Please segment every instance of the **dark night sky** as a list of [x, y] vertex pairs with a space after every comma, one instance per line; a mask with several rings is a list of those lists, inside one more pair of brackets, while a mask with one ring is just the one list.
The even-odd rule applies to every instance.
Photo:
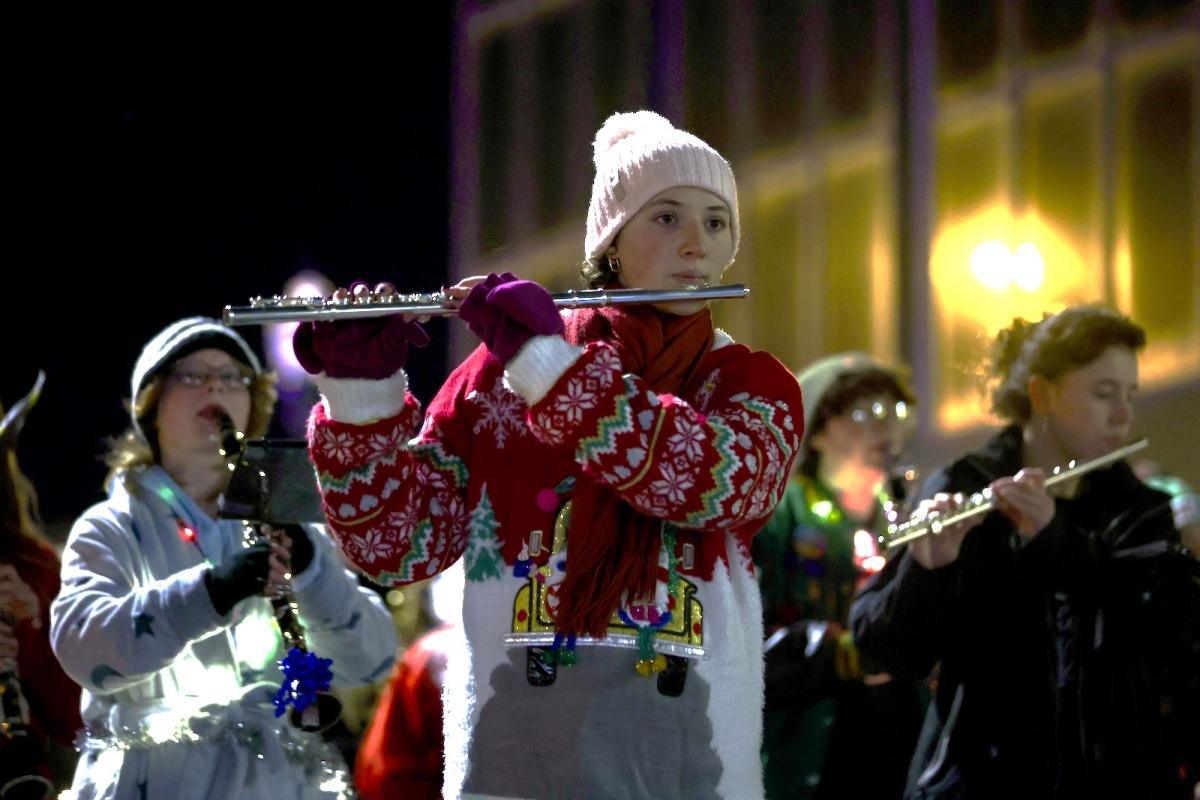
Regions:
[[[147, 64], [121, 72], [87, 68], [19, 91], [10, 108], [9, 185], [9, 240], [4, 267], [9, 301], [2, 328], [10, 359], [0, 378], [0, 394], [7, 408], [30, 387], [39, 366], [48, 373], [46, 390], [22, 435], [20, 462], [39, 490], [43, 516], [56, 530], [101, 496], [103, 439], [124, 429], [130, 370], [143, 343], [169, 321], [195, 314], [218, 316], [223, 306], [278, 291], [286, 278], [304, 266], [318, 267], [336, 281], [390, 279], [409, 291], [437, 289], [446, 274], [450, 18], [425, 23], [423, 52], [399, 44], [369, 67], [331, 69], [329, 60], [292, 68], [299, 55], [265, 70]], [[434, 323], [434, 345], [410, 359], [414, 388], [426, 399], [445, 373], [442, 323]], [[258, 349], [260, 333], [251, 327], [242, 331]]]

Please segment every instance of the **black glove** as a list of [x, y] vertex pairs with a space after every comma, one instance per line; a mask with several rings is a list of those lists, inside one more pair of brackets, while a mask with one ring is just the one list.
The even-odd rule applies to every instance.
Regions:
[[299, 525], [290, 524], [283, 526], [283, 530], [291, 540], [291, 571], [293, 575], [299, 575], [310, 565], [315, 555], [313, 544], [307, 531]]
[[220, 616], [225, 616], [240, 601], [253, 595], [262, 593], [270, 572], [269, 558], [271, 551], [268, 541], [260, 541], [248, 548], [239, 551], [221, 563], [211, 568], [205, 577], [205, 584], [214, 607]]

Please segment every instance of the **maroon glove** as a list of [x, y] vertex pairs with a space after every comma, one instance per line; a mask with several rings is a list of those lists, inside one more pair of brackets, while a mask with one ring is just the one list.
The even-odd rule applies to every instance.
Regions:
[[531, 337], [542, 335], [563, 335], [564, 324], [550, 294], [536, 282], [518, 279], [510, 273], [500, 275], [492, 274], [471, 290], [459, 308], [459, 316], [502, 364], [506, 364]]
[[390, 316], [352, 321], [301, 323], [293, 336], [293, 346], [297, 361], [311, 374], [325, 373], [333, 378], [353, 378], [382, 379], [389, 377], [405, 365], [409, 345], [423, 347], [429, 343], [429, 336], [418, 323], [405, 321], [400, 314]]

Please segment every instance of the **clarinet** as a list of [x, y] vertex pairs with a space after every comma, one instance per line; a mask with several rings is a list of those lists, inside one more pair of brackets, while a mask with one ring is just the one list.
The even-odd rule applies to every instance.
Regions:
[[[54, 787], [43, 775], [31, 771], [35, 765], [44, 761], [39, 744], [30, 727], [30, 714], [28, 705], [22, 693], [17, 662], [15, 658], [0, 660], [0, 740], [5, 764], [0, 770], [0, 800], [47, 800], [53, 796]], [[5, 611], [0, 611], [0, 620], [14, 628], [17, 621], [15, 616]]]
[[[328, 668], [332, 660], [316, 658], [308, 648], [296, 601], [289, 591], [279, 590], [270, 597], [275, 619], [289, 654], [280, 664], [286, 677], [276, 698], [277, 716], [281, 715], [285, 706], [291, 703], [294, 707], [289, 718], [295, 726], [308, 731], [321, 731], [333, 725], [341, 717], [341, 702], [327, 691], [332, 675]], [[228, 415], [218, 410], [220, 451], [232, 473], [230, 483], [221, 499], [220, 517], [242, 520], [243, 528], [243, 544], [248, 547], [267, 539], [259, 525], [268, 521], [264, 511], [269, 490], [266, 473], [245, 459], [244, 434], [238, 430]]]

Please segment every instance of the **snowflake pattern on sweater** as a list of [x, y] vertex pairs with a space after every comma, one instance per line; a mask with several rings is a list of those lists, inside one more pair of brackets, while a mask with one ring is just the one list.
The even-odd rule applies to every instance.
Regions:
[[[798, 446], [802, 415], [798, 391], [769, 370], [738, 369], [738, 391], [723, 395], [720, 370], [709, 371], [697, 396], [705, 405], [697, 408], [678, 396], [651, 392], [637, 376], [622, 374], [620, 361], [608, 345], [593, 342], [532, 408], [505, 386], [501, 366], [480, 350], [457, 373], [457, 394], [440, 393], [422, 427], [419, 406], [410, 393], [400, 414], [362, 426], [332, 421], [318, 403], [310, 420], [310, 447], [333, 531], [349, 557], [371, 578], [383, 584], [407, 583], [434, 575], [465, 554], [471, 530], [481, 530], [479, 503], [487, 501], [485, 483], [505, 487], [490, 535], [497, 537], [504, 563], [511, 566], [529, 530], [552, 530], [551, 509], [540, 509], [534, 501], [515, 507], [512, 488], [534, 500], [525, 475], [557, 472], [558, 480], [581, 469], [612, 487], [638, 511], [689, 530], [735, 530], [743, 546], [778, 502]], [[775, 359], [734, 345], [742, 359]]]
[[[756, 798], [762, 795], [760, 754], [762, 694], [761, 607], [748, 545], [782, 493], [799, 444], [803, 414], [799, 390], [791, 373], [772, 356], [724, 341], [704, 357], [691, 384], [675, 395], [652, 392], [638, 376], [626, 375], [614, 350], [602, 342], [579, 348], [553, 336], [533, 340], [505, 369], [481, 347], [453, 372], [422, 418], [413, 396], [397, 394], [404, 381], [380, 382], [367, 407], [396, 414], [376, 420], [330, 398], [313, 409], [308, 437], [332, 530], [350, 559], [377, 582], [400, 583], [423, 579], [464, 558], [463, 656], [450, 662], [445, 722], [447, 798], [465, 791], [497, 796], [558, 797], [568, 786], [577, 795]], [[682, 696], [666, 696], [634, 671], [635, 653], [592, 646], [549, 687], [533, 688], [528, 681], [525, 647], [552, 633], [553, 588], [569, 568], [563, 520], [577, 478], [585, 473], [607, 484], [635, 509], [663, 521], [675, 553], [660, 552], [660, 565], [675, 565], [671, 596], [658, 598], [677, 616], [655, 638], [655, 649], [691, 659]], [[554, 737], [526, 736], [511, 727], [517, 716], [556, 721]], [[630, 646], [635, 628], [622, 619], [599, 644]]]

